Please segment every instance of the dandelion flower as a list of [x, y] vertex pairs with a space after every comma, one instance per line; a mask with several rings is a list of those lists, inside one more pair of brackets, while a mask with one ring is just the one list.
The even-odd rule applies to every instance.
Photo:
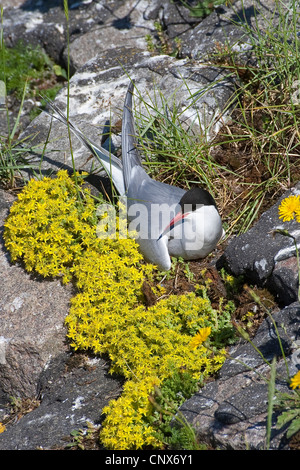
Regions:
[[300, 389], [300, 371], [299, 371], [294, 375], [296, 376], [292, 377], [291, 381], [290, 386], [292, 389], [296, 389], [298, 386]]
[[193, 338], [190, 342], [190, 347], [193, 351], [195, 349], [207, 339], [211, 332], [211, 327], [204, 327], [206, 328], [201, 328], [198, 332]]
[[284, 222], [287, 221], [293, 220], [296, 213], [300, 211], [300, 197], [298, 196], [291, 195], [283, 200], [280, 205], [279, 208], [279, 218], [284, 220]]

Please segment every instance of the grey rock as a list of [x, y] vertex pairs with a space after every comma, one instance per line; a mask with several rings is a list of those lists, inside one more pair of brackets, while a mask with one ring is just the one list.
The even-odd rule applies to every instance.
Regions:
[[[282, 350], [287, 357], [291, 354], [293, 344], [298, 338], [300, 330], [300, 310], [298, 302], [296, 302], [276, 312], [274, 312], [264, 320], [258, 329], [251, 344], [245, 341], [241, 344], [232, 347], [230, 351], [230, 359], [227, 359], [220, 372], [220, 378], [224, 379], [237, 375], [238, 373], [245, 372], [250, 368], [255, 368], [263, 365], [265, 360], [271, 362], [273, 358], [282, 356]], [[278, 335], [281, 341], [281, 345], [279, 344]], [[258, 349], [254, 350], [253, 344]]]
[[279, 299], [281, 304], [286, 305], [290, 304], [298, 299], [299, 281], [299, 270], [297, 258], [294, 254], [288, 258], [275, 262], [273, 271], [267, 282], [268, 287], [271, 292], [275, 293], [276, 297]]
[[[264, 449], [266, 444], [266, 430], [268, 399], [268, 380], [270, 376], [270, 367], [264, 360], [271, 361], [273, 357], [277, 358], [275, 387], [276, 391], [275, 396], [279, 393], [288, 392], [287, 365], [290, 377], [300, 369], [299, 348], [295, 340], [299, 339], [300, 313], [300, 306], [298, 302], [272, 315], [274, 321], [282, 326], [279, 330], [279, 336], [282, 342], [286, 360], [283, 359], [279, 346], [270, 349], [270, 342], [274, 343], [274, 331], [270, 327], [269, 318], [264, 321], [254, 340], [255, 346], [259, 349], [263, 356], [256, 354], [252, 345], [243, 341], [229, 350], [229, 356], [221, 370], [217, 380], [204, 386], [201, 390], [182, 405], [180, 410], [195, 429], [198, 437], [211, 445], [224, 449], [245, 450], [249, 448], [253, 450]], [[279, 411], [275, 411], [272, 417], [271, 449], [289, 448], [285, 435], [286, 428], [276, 429], [276, 422]]]
[[[209, 95], [198, 100], [194, 109], [196, 113], [206, 107], [210, 119], [216, 119], [216, 127], [224, 104], [231, 96], [234, 90], [232, 82], [223, 79], [222, 71], [215, 67], [208, 68], [188, 60], [180, 61], [168, 56], [154, 56], [135, 47], [124, 46], [120, 48], [114, 48], [89, 61], [72, 78], [70, 84], [70, 118], [92, 139], [110, 147], [117, 151], [120, 144], [117, 133], [114, 141], [109, 143], [101, 138], [103, 131], [109, 123], [116, 126], [122, 115], [122, 106], [129, 81], [127, 73], [136, 80], [137, 87], [141, 95], [154, 99], [154, 85], [162, 91], [169, 101], [170, 108], [176, 92], [176, 106], [181, 108], [187, 105], [191, 93], [216, 80], [217, 85], [211, 88]], [[11, 265], [9, 256], [2, 243], [1, 262], [1, 287], [4, 294], [1, 299], [0, 356], [0, 379], [2, 403], [6, 401], [9, 395], [24, 397], [36, 397], [38, 377], [47, 366], [51, 358], [55, 358], [68, 349], [65, 339], [64, 319], [68, 312], [69, 300], [72, 294], [72, 286], [63, 286], [57, 281], [42, 280], [26, 273], [21, 265]], [[72, 169], [67, 131], [61, 124], [53, 120], [50, 136], [48, 133], [51, 120], [46, 113], [42, 113], [27, 128], [22, 137], [35, 135], [31, 145], [40, 145], [41, 150], [32, 155], [32, 159], [36, 158], [37, 166], [41, 165], [42, 175], [63, 168]], [[77, 169], [86, 167], [89, 154], [75, 138], [72, 142]], [[39, 18], [47, 19], [60, 7], [51, 5], [44, 11], [45, 4], [41, 2], [41, 9], [36, 8], [30, 18], [32, 23], [38, 23]], [[1, 200], [2, 214], [2, 224], [14, 199], [3, 190]], [[63, 89], [55, 101], [65, 111], [66, 90]], [[30, 413], [42, 420], [44, 401], [41, 406]], [[25, 18], [27, 11], [24, 7], [18, 19], [26, 29]], [[31, 447], [38, 444], [35, 437], [31, 436], [24, 445]], [[48, 135], [49, 141], [41, 163], [41, 158]], [[23, 424], [31, 421], [29, 416], [22, 419]], [[183, 77], [190, 90], [182, 87]], [[137, 98], [137, 105], [141, 113], [142, 104]], [[23, 36], [27, 38], [27, 32], [23, 30]], [[57, 16], [58, 25], [61, 17]], [[32, 12], [28, 3], [28, 11]], [[189, 114], [183, 118], [191, 118]], [[76, 14], [73, 18], [75, 24]]]
[[[26, 43], [35, 45], [39, 44], [49, 55], [56, 63], [66, 66], [63, 60], [62, 54], [66, 45], [67, 24], [63, 4], [60, 0], [42, 0], [38, 2], [31, 0], [22, 3], [18, 9], [12, 7], [4, 9], [3, 22], [4, 41], [8, 46], [12, 46], [21, 40]], [[70, 41], [90, 30], [96, 25], [102, 24], [109, 18], [113, 17], [113, 11], [119, 3], [117, 0], [110, 0], [98, 2], [79, 2], [75, 0], [68, 1], [69, 9], [69, 31]]]
[[[140, 2], [112, 0], [81, 2], [69, 1], [71, 69], [75, 73], [70, 84], [70, 118], [92, 139], [118, 154], [120, 145], [119, 121], [122, 115], [122, 107], [130, 76], [135, 79], [140, 96], [154, 100], [154, 90], [160, 89], [172, 105], [176, 90], [176, 106], [181, 110], [186, 107], [190, 96], [182, 86], [185, 81], [194, 93], [211, 83], [216, 84], [194, 104], [193, 112], [205, 111], [205, 120], [213, 125], [213, 133], [217, 131], [221, 119], [230, 117], [223, 111], [234, 90], [234, 83], [217, 67], [200, 64], [200, 60], [209, 58], [217, 42], [223, 47], [228, 41], [245, 60], [252, 56], [247, 34], [231, 21], [255, 26], [254, 5], [260, 10], [256, 17], [261, 31], [270, 17], [277, 21], [273, 1], [244, 0], [245, 12], [243, 17], [240, 1], [234, 3], [234, 10], [223, 5], [202, 21], [194, 20], [181, 5], [160, 0]], [[73, 293], [71, 286], [63, 286], [57, 281], [46, 281], [25, 273], [21, 265], [12, 265], [1, 238], [0, 267], [1, 271], [0, 328], [0, 417], [6, 416], [8, 396], [40, 398], [40, 406], [8, 426], [6, 431], [0, 435], [0, 450], [63, 448], [70, 439], [70, 431], [86, 428], [87, 421], [100, 428], [103, 408], [110, 400], [119, 396], [122, 390], [120, 378], [108, 376], [108, 365], [103, 359], [70, 353], [65, 337], [64, 319], [68, 312], [70, 298]], [[279, 391], [287, 391], [287, 377], [285, 364], [272, 321], [267, 317], [252, 340], [259, 352], [243, 340], [233, 347], [217, 378], [184, 403], [181, 410], [195, 428], [199, 438], [218, 448], [227, 449], [261, 449], [265, 447], [267, 407], [267, 381], [270, 370], [261, 355], [270, 362], [274, 356], [278, 358], [276, 386]], [[270, 288], [286, 308], [272, 313], [280, 335], [290, 374], [296, 373], [300, 366], [299, 337], [299, 305], [296, 301], [298, 284], [295, 250], [291, 239], [272, 233], [279, 228], [287, 229], [299, 239], [297, 223], [281, 224], [278, 220], [278, 201], [248, 233], [231, 241], [221, 261], [236, 275], [242, 274], [252, 282]], [[20, 39], [42, 46], [56, 62], [66, 66], [66, 23], [61, 0], [13, 1], [12, 7], [16, 4], [20, 8], [5, 8], [3, 29], [6, 44], [13, 45]], [[24, 132], [23, 136], [35, 136], [32, 142], [41, 148], [30, 155], [42, 169], [42, 174], [62, 168], [72, 169], [67, 130], [43, 112]], [[162, 22], [167, 41], [172, 45], [176, 37], [182, 40], [182, 61], [166, 56], [155, 56], [146, 50], [145, 34], [151, 33], [156, 41], [154, 22], [158, 19]], [[72, 138], [76, 169], [90, 169], [90, 155], [77, 140]], [[273, 415], [271, 449], [288, 448], [284, 429], [276, 430], [276, 414]], [[10, 192], [0, 191], [0, 225], [2, 234], [3, 222], [14, 199]], [[66, 108], [66, 88], [56, 97], [56, 103], [64, 112]], [[137, 93], [135, 104], [137, 120], [145, 108]], [[102, 136], [111, 124], [116, 129], [110, 140]], [[95, 187], [103, 182], [98, 175], [92, 175]], [[195, 125], [194, 132], [201, 134], [201, 129]], [[297, 194], [300, 188], [296, 187], [290, 191]]]
[[191, 31], [182, 34], [181, 38], [182, 42], [182, 48], [181, 52], [183, 56], [195, 58], [199, 60], [207, 58], [214, 51], [217, 44], [224, 45], [227, 43], [229, 35], [232, 44], [234, 44], [239, 41], [245, 43], [247, 38], [245, 33], [240, 30], [237, 26], [233, 26], [229, 19], [221, 18], [217, 12], [214, 12], [205, 19], [195, 28]]
[[242, 393], [239, 392], [233, 395], [227, 400], [223, 401], [219, 406], [214, 415], [217, 420], [226, 425], [237, 423], [251, 418], [265, 412], [267, 405], [267, 384], [258, 384], [254, 383], [246, 387]]
[[256, 0], [239, 0], [231, 6], [222, 5], [211, 14], [205, 18], [193, 29], [183, 33], [181, 37], [182, 43], [182, 55], [200, 59], [209, 59], [211, 54], [216, 51], [216, 45], [223, 48], [229, 45], [245, 59], [245, 51], [250, 50], [251, 46], [245, 25], [255, 30], [259, 29], [263, 31], [269, 21], [275, 26], [278, 21], [278, 13], [272, 0], [266, 0], [262, 1]]
[[35, 101], [30, 97], [25, 99], [23, 103], [22, 112], [20, 117], [19, 115], [20, 105], [18, 100], [12, 95], [8, 95], [5, 100], [8, 112], [9, 119], [7, 119], [6, 109], [0, 109], [0, 134], [2, 137], [7, 136], [11, 133], [15, 124], [18, 118], [18, 132], [24, 131], [31, 121], [30, 112], [36, 105]]
[[166, 2], [162, 0], [156, 3], [160, 3], [160, 8], [159, 17], [163, 26], [166, 36], [170, 42], [174, 45], [175, 43], [171, 40], [177, 39], [181, 40], [182, 35], [187, 32], [192, 30], [199, 22], [199, 18], [194, 17], [190, 14], [189, 10], [180, 3]]
[[72, 285], [62, 286], [59, 280], [50, 281], [33, 276], [25, 272], [22, 266], [15, 264], [11, 264], [9, 254], [5, 248], [2, 236], [4, 220], [8, 214], [8, 210], [15, 198], [9, 193], [0, 189], [0, 269], [1, 273], [0, 284], [1, 295], [0, 300], [0, 398], [5, 400], [8, 395], [24, 397], [35, 395], [36, 391], [37, 378], [51, 357], [65, 350], [66, 346], [65, 341], [66, 330], [64, 326], [64, 320], [69, 310], [69, 300], [72, 294]]
[[119, 396], [122, 390], [122, 381], [116, 377], [108, 376], [108, 364], [101, 358], [92, 358], [82, 355], [73, 355], [69, 353], [63, 353], [58, 355], [50, 362], [41, 375], [38, 384], [39, 397], [41, 401], [40, 405], [32, 411], [24, 416], [16, 423], [8, 426], [5, 432], [0, 435], [0, 450], [12, 450], [63, 449], [72, 441], [70, 433], [77, 430], [86, 431], [89, 422], [96, 430], [101, 428], [102, 414], [102, 408], [108, 404], [110, 400]]
[[285, 193], [270, 209], [263, 213], [258, 222], [248, 231], [240, 236], [235, 238], [231, 241], [226, 249], [222, 258], [219, 263], [224, 262], [227, 268], [236, 276], [243, 275], [251, 282], [258, 285], [268, 287], [274, 294], [281, 305], [287, 305], [298, 299], [298, 268], [296, 258], [296, 250], [293, 239], [276, 231], [281, 230], [285, 230], [291, 235], [295, 237], [298, 246], [300, 238], [299, 224], [295, 220], [288, 222], [282, 222], [278, 216], [278, 208], [282, 200], [292, 194], [296, 195], [299, 194], [300, 187], [299, 184]]
[[[109, 125], [114, 129], [122, 117], [123, 105], [130, 78], [135, 80], [136, 90], [134, 103], [137, 122], [144, 113], [155, 114], [150, 105], [156, 106], [165, 114], [165, 104], [172, 110], [174, 106], [181, 111], [181, 119], [184, 125], [191, 127], [194, 132], [199, 134], [204, 133], [208, 139], [213, 137], [229, 113], [227, 106], [234, 92], [234, 82], [219, 68], [196, 63], [187, 59], [179, 61], [169, 55], [154, 56], [148, 52], [139, 51], [134, 48], [124, 46], [94, 58], [77, 71], [70, 81], [70, 120], [83, 130], [89, 139], [100, 143], [113, 153], [117, 153], [120, 146], [120, 129], [111, 140], [103, 140], [102, 135]], [[37, 154], [36, 162], [39, 167], [42, 151], [43, 157], [41, 165], [42, 171], [54, 170], [66, 168], [72, 171], [72, 161], [69, 138], [67, 128], [55, 119], [51, 122], [51, 118], [43, 111], [27, 128], [22, 137], [32, 135], [37, 137], [31, 140], [32, 145], [39, 145], [41, 150]], [[72, 138], [72, 148], [76, 168], [89, 171], [91, 167], [90, 153], [76, 138]], [[66, 113], [67, 89], [63, 88], [54, 101], [62, 111]], [[158, 97], [161, 91], [167, 103], [159, 103]], [[98, 163], [93, 159], [93, 167], [98, 168]], [[193, 101], [189, 98], [195, 93]], [[44, 153], [46, 140], [48, 145]], [[198, 123], [199, 117], [201, 128]]]
[[[101, 22], [94, 22], [88, 30], [83, 34], [78, 35], [70, 42], [69, 55], [70, 65], [73, 72], [98, 55], [107, 54], [121, 45], [139, 49], [147, 50], [147, 43], [146, 36], [150, 34], [155, 39], [155, 29], [154, 20], [149, 19], [145, 19], [144, 14], [149, 4], [148, 0], [144, 0], [137, 2], [134, 0], [128, 0], [125, 2], [119, 2], [117, 6], [109, 16], [106, 15]], [[97, 4], [96, 9], [101, 17], [102, 12], [107, 12], [107, 7], [102, 4]], [[63, 54], [64, 62], [67, 65], [68, 57], [67, 59], [68, 50], [66, 48]]]

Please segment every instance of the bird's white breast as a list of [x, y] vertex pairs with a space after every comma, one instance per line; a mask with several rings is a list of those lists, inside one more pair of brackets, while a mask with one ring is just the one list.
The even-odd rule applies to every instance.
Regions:
[[181, 257], [185, 259], [196, 259], [205, 257], [213, 250], [220, 239], [222, 235], [223, 231], [221, 219], [219, 214], [215, 207], [205, 205], [201, 207], [185, 216], [183, 223], [175, 227], [172, 235], [172, 239], [169, 240], [169, 252], [171, 256]]

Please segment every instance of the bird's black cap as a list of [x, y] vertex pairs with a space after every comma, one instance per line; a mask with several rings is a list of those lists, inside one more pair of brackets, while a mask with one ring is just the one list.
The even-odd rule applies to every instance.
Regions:
[[211, 194], [206, 190], [202, 188], [198, 187], [194, 187], [187, 191], [182, 197], [179, 204], [180, 204], [183, 214], [185, 211], [185, 206], [189, 208], [188, 210], [193, 211], [197, 209], [201, 205], [212, 205], [217, 208], [215, 201]]

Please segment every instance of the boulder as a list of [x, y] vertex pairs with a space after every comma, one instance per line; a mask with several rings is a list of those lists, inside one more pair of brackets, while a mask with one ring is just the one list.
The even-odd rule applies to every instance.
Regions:
[[[18, 8], [10, 7], [6, 6], [3, 17], [3, 29], [4, 39], [7, 46], [12, 46], [21, 40], [26, 43], [36, 45], [40, 45], [55, 62], [63, 66], [67, 66], [63, 61], [63, 53], [66, 46], [67, 28], [63, 2], [59, 0], [43, 0], [39, 2], [32, 0], [26, 0], [20, 4]], [[108, 19], [113, 17], [114, 11], [120, 3], [117, 1], [108, 0], [100, 3], [90, 1], [86, 2], [82, 2], [75, 0], [68, 1], [69, 31], [70, 41], [90, 30], [97, 25], [103, 25]]]
[[118, 2], [116, 7], [113, 11], [104, 4], [97, 4], [96, 9], [98, 12], [98, 16], [102, 18], [101, 21], [95, 22], [82, 34], [78, 35], [71, 40], [69, 50], [64, 49], [63, 58], [64, 64], [68, 64], [68, 53], [69, 55], [70, 67], [73, 72], [83, 66], [90, 60], [97, 56], [101, 57], [102, 55], [109, 56], [111, 51], [119, 47], [120, 45], [138, 49], [147, 50], [147, 35], [153, 36], [154, 44], [156, 35], [155, 20], [147, 17], [147, 10], [149, 6], [149, 2], [145, 0], [137, 2], [134, 0], [128, 0], [125, 2]]
[[225, 2], [217, 8], [194, 28], [183, 33], [181, 37], [182, 43], [182, 48], [181, 52], [183, 56], [188, 56], [200, 60], [209, 60], [212, 54], [218, 51], [225, 54], [229, 45], [244, 61], [249, 59], [249, 55], [244, 53], [251, 50], [252, 45], [249, 41], [245, 25], [255, 31], [259, 29], [262, 31], [266, 28], [268, 23], [275, 25], [278, 24], [278, 11], [276, 6], [272, 0], [256, 1], [258, 0], [239, 0], [225, 6]]
[[[218, 378], [214, 382], [210, 382], [181, 406], [180, 410], [188, 421], [193, 426], [200, 441], [204, 440], [208, 444], [221, 449], [242, 450], [266, 450], [266, 435], [268, 411], [268, 380], [270, 376], [270, 364], [273, 358], [277, 360], [276, 368], [275, 395], [289, 392], [287, 368], [291, 377], [299, 370], [299, 343], [295, 342], [299, 335], [300, 323], [300, 304], [296, 302], [266, 318], [259, 328], [253, 342], [258, 351], [248, 342], [242, 340], [229, 350], [228, 357], [220, 371]], [[288, 444], [285, 436], [286, 428], [276, 429], [276, 421], [280, 410], [274, 410], [272, 417], [272, 429], [270, 445], [270, 449], [288, 449]], [[278, 338], [280, 338], [285, 358], [284, 360]], [[279, 327], [277, 332], [274, 326], [274, 322]]]
[[[202, 20], [191, 15], [189, 9], [184, 6], [181, 2], [167, 2], [163, 0], [154, 0], [149, 2], [149, 6], [145, 12], [145, 18], [160, 21], [166, 40], [170, 47], [176, 47], [176, 40], [181, 41], [181, 37], [183, 33], [191, 32], [194, 27]], [[179, 52], [181, 49], [179, 46]]]
[[96, 449], [102, 418], [102, 408], [108, 404], [110, 400], [119, 396], [122, 390], [122, 380], [108, 375], [108, 365], [104, 359], [90, 357], [80, 354], [73, 355], [69, 352], [63, 352], [54, 357], [49, 363], [40, 376], [38, 383], [38, 396], [40, 400], [40, 405], [20, 418], [14, 425], [8, 425], [6, 431], [0, 435], [0, 450], [34, 450], [65, 449], [72, 441], [71, 432], [81, 430], [84, 436], [87, 432], [89, 425], [95, 430], [94, 444]]
[[73, 290], [72, 285], [62, 286], [59, 280], [46, 280], [28, 273], [24, 269], [21, 265], [11, 264], [9, 254], [5, 249], [2, 236], [4, 220], [8, 214], [9, 208], [15, 198], [8, 192], [0, 190], [0, 267], [1, 273], [0, 288], [1, 292], [0, 303], [0, 397], [1, 403], [6, 403], [8, 396], [23, 397], [35, 396], [38, 378], [50, 359], [63, 351], [67, 350], [66, 340], [66, 330], [64, 326], [64, 321], [69, 309], [69, 300]]
[[222, 257], [219, 261], [219, 265], [224, 264], [227, 270], [236, 276], [242, 275], [251, 283], [261, 286], [267, 287], [274, 295], [279, 304], [283, 305], [287, 305], [298, 299], [298, 264], [296, 254], [296, 247], [293, 239], [278, 232], [284, 230], [295, 238], [297, 245], [299, 245], [300, 235], [299, 223], [294, 220], [287, 222], [283, 222], [279, 219], [278, 208], [282, 200], [290, 195], [296, 195], [300, 194], [300, 184], [285, 193], [270, 209], [263, 213], [256, 224], [245, 233], [231, 240], [226, 248]]
[[[185, 59], [179, 61], [172, 57], [165, 55], [158, 56], [128, 46], [124, 46], [102, 54], [89, 61], [74, 74], [70, 81], [69, 117], [84, 133], [90, 139], [106, 148], [113, 153], [117, 153], [120, 148], [120, 121], [122, 117], [124, 99], [131, 79], [135, 81], [136, 88], [134, 96], [134, 103], [137, 121], [145, 114], [155, 115], [154, 106], [162, 113], [166, 113], [166, 105], [171, 111], [175, 106], [181, 113], [181, 121], [206, 139], [212, 138], [229, 115], [231, 101], [235, 88], [235, 84], [232, 78], [220, 68], [201, 64]], [[44, 111], [27, 127], [21, 138], [35, 136], [31, 141], [32, 145], [39, 146], [40, 150], [36, 156], [37, 168], [41, 168], [43, 172], [65, 168], [72, 170], [72, 159], [67, 128], [56, 119], [52, 122], [48, 114]], [[89, 171], [91, 167], [90, 152], [72, 135], [72, 147], [76, 169]], [[56, 95], [55, 103], [66, 115], [67, 88], [65, 87]], [[93, 157], [92, 165], [95, 169], [99, 166]], [[112, 138], [107, 138], [108, 129], [112, 131]], [[164, 97], [164, 101], [160, 101], [160, 92]]]

